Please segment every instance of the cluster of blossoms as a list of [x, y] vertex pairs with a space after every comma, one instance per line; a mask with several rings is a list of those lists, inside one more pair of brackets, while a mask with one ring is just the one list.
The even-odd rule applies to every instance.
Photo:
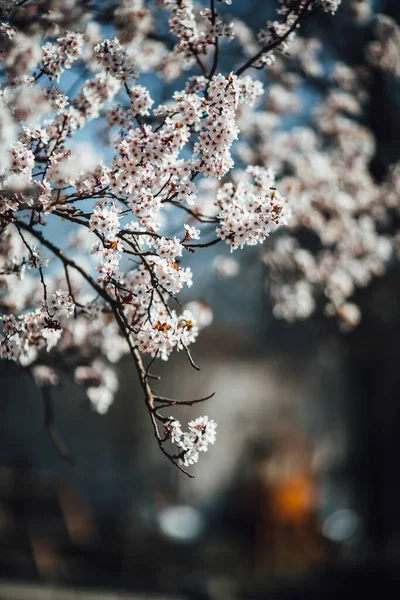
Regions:
[[[263, 257], [269, 268], [268, 289], [272, 297], [275, 316], [290, 321], [308, 318], [323, 300], [327, 315], [337, 317], [343, 331], [354, 327], [361, 321], [361, 312], [353, 298], [357, 288], [369, 285], [373, 278], [384, 274], [397, 249], [393, 228], [393, 211], [398, 211], [398, 166], [389, 169], [385, 178], [378, 182], [371, 175], [371, 162], [376, 151], [373, 133], [359, 122], [369, 96], [369, 87], [372, 77], [368, 64], [393, 73], [396, 24], [385, 16], [377, 19], [379, 41], [369, 43], [366, 50], [367, 63], [353, 69], [342, 63], [337, 63], [327, 77], [324, 101], [316, 107], [312, 125], [285, 129], [281, 126], [286, 114], [305, 109], [300, 105], [296, 86], [304, 83], [304, 79], [282, 81], [281, 74], [287, 60], [283, 57], [270, 72], [281, 82], [276, 83], [273, 98], [268, 94], [265, 107], [258, 111], [253, 124], [240, 117], [238, 124], [246, 135], [240, 146], [239, 153], [244, 160], [273, 168], [279, 176], [279, 189], [289, 200], [292, 216], [283, 234], [273, 238]], [[315, 56], [314, 74], [319, 78], [325, 72]], [[387, 22], [388, 33], [385, 48], [380, 26]], [[306, 232], [312, 235], [313, 249], [303, 240]]]
[[30, 147], [35, 143], [40, 144], [38, 145], [44, 146], [48, 143], [49, 139], [46, 129], [40, 126], [36, 126], [35, 128], [31, 128], [24, 126], [22, 128], [23, 133], [21, 137], [21, 142], [26, 145]]
[[120, 210], [116, 204], [107, 205], [103, 202], [98, 202], [95, 207], [89, 221], [89, 230], [96, 230], [102, 233], [107, 240], [114, 241], [119, 230]]
[[[15, 361], [28, 366], [38, 357], [40, 349], [45, 348], [49, 352], [58, 342], [61, 336], [63, 317], [67, 318], [74, 314], [75, 306], [72, 299], [67, 292], [60, 289], [52, 293], [48, 307], [46, 300], [42, 301], [41, 309], [34, 312], [23, 313], [17, 317], [13, 315], [5, 315], [1, 318], [3, 325], [3, 333], [0, 337], [0, 357]], [[37, 259], [34, 265], [38, 268]]]
[[205, 122], [205, 130], [200, 133], [198, 142], [194, 148], [194, 155], [200, 154], [201, 158], [195, 162], [195, 169], [213, 178], [221, 178], [231, 169], [234, 163], [231, 154], [231, 146], [238, 136], [239, 130], [236, 124], [236, 111], [239, 104], [247, 104], [251, 106], [256, 102], [257, 98], [263, 94], [263, 88], [261, 83], [248, 77], [239, 78], [232, 73], [226, 76], [218, 75], [213, 77], [208, 88], [206, 110], [209, 116]]
[[[50, 307], [52, 312], [54, 316], [66, 315], [67, 317], [74, 314], [75, 307], [72, 298], [68, 292], [58, 289], [52, 296], [50, 302]], [[43, 310], [47, 312], [47, 308], [44, 304]]]
[[287, 204], [287, 199], [283, 198], [275, 186], [275, 178], [273, 172], [259, 167], [247, 167], [247, 173], [253, 177], [254, 182], [243, 180], [236, 185], [232, 183], [224, 184], [217, 194], [217, 203], [221, 208], [218, 217], [221, 225], [217, 229], [217, 235], [223, 240], [230, 245], [232, 250], [248, 245], [253, 245], [263, 242], [268, 235], [280, 225], [287, 225], [290, 214]]
[[[153, 357], [158, 356], [164, 360], [168, 360], [169, 355], [175, 348], [179, 350], [183, 349], [196, 340], [198, 333], [198, 327], [190, 310], [185, 310], [179, 317], [174, 310], [169, 313], [160, 313], [160, 318], [154, 324], [150, 320], [146, 321], [138, 335], [140, 352], [150, 353]], [[160, 319], [164, 319], [162, 323]]]
[[235, 114], [239, 99], [239, 90], [236, 82], [237, 78], [234, 74], [227, 77], [218, 74], [211, 81], [208, 91], [208, 104], [207, 109], [209, 116], [206, 122], [206, 130], [200, 133], [198, 144], [195, 148], [195, 152], [200, 154], [201, 158], [196, 165], [197, 169], [212, 177], [222, 177], [233, 167], [233, 161], [230, 151], [233, 142], [237, 139], [239, 131], [235, 121]]
[[[307, 9], [311, 8], [313, 2], [305, 3], [299, 3], [283, 2], [281, 8], [277, 11], [279, 15], [283, 15], [284, 19], [281, 21], [276, 20], [266, 22], [266, 29], [260, 29], [257, 37], [259, 42], [267, 49], [270, 44], [273, 48], [277, 40], [281, 40], [278, 46], [280, 51], [286, 53], [291, 49], [296, 38], [296, 31], [299, 25], [299, 17], [307, 13]], [[260, 52], [254, 64], [255, 68], [270, 67], [274, 65], [277, 57], [275, 52]]]
[[183, 432], [181, 426], [180, 422], [171, 417], [166, 427], [167, 434], [171, 441], [176, 444], [181, 449], [182, 453], [181, 463], [185, 466], [189, 466], [197, 462], [199, 458], [199, 452], [207, 452], [209, 444], [214, 444], [216, 437], [216, 432], [217, 424], [206, 416], [202, 416], [188, 423], [188, 432]]
[[111, 369], [102, 360], [97, 359], [89, 366], [78, 366], [75, 371], [75, 376], [76, 382], [80, 385], [86, 386], [86, 392], [92, 404], [98, 413], [105, 414], [113, 401], [114, 396], [119, 387], [117, 378], [115, 372]]
[[49, 316], [44, 311], [38, 310], [37, 311], [23, 314], [18, 316], [17, 318], [12, 315], [4, 315], [2, 318], [3, 332], [0, 338], [0, 353], [1, 358], [15, 361], [24, 366], [29, 365], [38, 357], [40, 350], [45, 348], [48, 353], [58, 342], [62, 333], [62, 328], [59, 321]]
[[117, 237], [120, 227], [119, 223], [121, 210], [115, 203], [108, 205], [101, 200], [95, 207], [88, 224], [89, 230], [98, 233], [102, 241], [97, 242], [91, 249], [92, 254], [100, 254], [101, 259], [97, 267], [100, 274], [99, 282], [108, 280], [111, 276], [115, 275], [118, 268], [121, 257], [121, 252], [122, 246]]
[[[167, 360], [173, 351], [184, 351], [196, 369], [190, 348], [202, 328], [210, 324], [213, 314], [205, 302], [193, 300], [182, 307], [177, 295], [192, 285], [191, 256], [202, 248], [225, 241], [232, 249], [260, 244], [281, 225], [288, 225], [290, 213], [286, 198], [299, 199], [292, 226], [306, 223], [306, 215], [317, 223], [325, 190], [322, 181], [318, 197], [306, 198], [303, 172], [309, 172], [309, 164], [295, 166], [297, 180], [292, 182], [278, 155], [279, 142], [264, 150], [262, 136], [270, 132], [271, 113], [290, 109], [291, 91], [272, 83], [266, 96], [270, 110], [255, 110], [265, 92], [261, 72], [253, 77], [245, 71], [270, 64], [269, 77], [276, 78], [288, 47], [297, 51], [306, 70], [309, 56], [315, 61], [308, 72], [317, 73], [315, 45], [300, 42], [294, 33], [313, 6], [334, 13], [339, 1], [297, 0], [280, 3], [279, 20], [267, 24], [267, 33], [254, 38], [242, 23], [226, 23], [219, 14], [222, 2], [198, 10], [191, 0], [164, 0], [169, 16], [169, 33], [164, 40], [157, 28], [160, 15], [140, 0], [118, 2], [110, 24], [113, 39], [104, 39], [100, 26], [88, 19], [87, 10], [72, 16], [49, 0], [45, 20], [36, 6], [30, 5], [29, 19], [22, 18], [25, 2], [15, 7], [0, 30], [4, 43], [4, 88], [0, 95], [0, 151], [4, 160], [0, 166], [0, 306], [3, 311], [0, 356], [29, 367], [40, 386], [58, 385], [63, 369], [72, 370], [77, 383], [84, 386], [94, 410], [106, 413], [119, 386], [112, 366], [124, 355], [129, 353], [137, 371], [154, 431], [160, 446], [168, 439], [179, 446], [180, 455], [165, 453], [180, 469], [194, 463], [215, 439], [216, 424], [205, 416], [189, 423], [189, 432], [183, 433], [176, 419], [163, 417], [161, 410], [181, 402], [156, 396], [149, 383], [151, 365], [155, 359]], [[352, 212], [341, 207], [343, 196], [334, 200], [331, 222], [319, 233], [343, 252], [336, 266], [336, 278], [322, 279], [332, 263], [301, 257], [293, 247], [289, 254], [297, 269], [319, 273], [337, 311], [345, 312], [345, 298], [351, 293], [343, 275], [345, 258], [356, 257], [351, 276], [361, 278], [356, 269], [362, 254], [365, 271], [372, 276], [380, 267], [371, 258], [372, 250], [383, 256], [387, 249], [368, 220], [356, 218], [359, 236], [351, 236]], [[337, 111], [357, 112], [361, 98], [351, 102], [347, 92], [332, 94], [320, 119], [326, 130], [340, 128], [339, 147], [347, 162], [351, 156], [357, 164], [369, 153], [354, 140], [354, 128], [336, 118]], [[173, 92], [171, 99], [157, 106], [140, 77], [137, 65], [170, 81], [192, 68], [186, 82]], [[243, 64], [228, 74], [220, 72], [221, 43], [235, 37], [243, 43]], [[79, 130], [93, 131], [98, 123], [103, 141], [101, 157], [92, 144], [80, 142]], [[233, 277], [239, 270], [233, 258], [213, 263], [220, 276]], [[341, 216], [341, 226], [347, 226], [349, 244], [336, 234], [335, 224]], [[247, 167], [232, 173], [237, 149]], [[55, 86], [66, 68], [77, 79]], [[289, 289], [285, 306], [306, 292], [299, 285], [294, 295]], [[199, 197], [199, 187], [209, 185], [206, 201]], [[277, 184], [271, 166], [284, 176]], [[235, 145], [240, 133], [252, 142], [249, 148], [244, 139]], [[341, 76], [351, 88], [352, 78], [342, 72]], [[269, 262], [279, 264], [276, 252]], [[62, 235], [67, 223], [71, 236]], [[354, 167], [354, 178], [364, 168]]]
[[79, 110], [84, 116], [86, 120], [92, 119], [98, 117], [103, 106], [117, 94], [121, 85], [119, 81], [113, 77], [109, 76], [106, 72], [103, 71], [95, 75], [95, 77], [86, 81], [82, 87], [81, 92], [74, 102], [74, 108]]
[[[194, 3], [190, 0], [183, 0], [178, 2], [175, 0], [165, 0], [165, 5], [171, 12], [171, 16], [169, 20], [169, 30], [178, 38], [178, 42], [174, 48], [174, 55], [178, 57], [183, 57], [186, 68], [191, 65], [200, 60], [199, 56], [207, 54], [208, 47], [216, 44], [220, 40], [224, 39], [231, 40], [234, 36], [232, 23], [226, 23], [220, 18], [215, 9], [209, 8], [202, 10], [200, 14], [195, 14]], [[201, 24], [199, 21], [199, 16], [203, 18]]]
[[112, 39], [114, 40], [106, 40], [97, 45], [94, 49], [94, 53], [97, 60], [105, 69], [108, 74], [125, 83], [136, 79], [138, 75], [137, 70], [131, 59], [117, 38]]
[[341, 0], [322, 0], [322, 6], [325, 12], [329, 12], [333, 14], [336, 12], [339, 7], [341, 3]]
[[48, 42], [42, 47], [43, 53], [42, 59], [43, 63], [43, 70], [51, 79], [55, 78], [58, 82], [65, 69], [69, 69], [74, 61], [78, 59], [81, 54], [84, 40], [83, 35], [78, 33], [68, 32], [63, 36], [58, 38], [55, 44]]
[[34, 155], [30, 149], [21, 141], [18, 141], [12, 144], [11, 153], [12, 158], [11, 163], [11, 169], [23, 175], [29, 180], [32, 176], [32, 170], [35, 165], [35, 159]]

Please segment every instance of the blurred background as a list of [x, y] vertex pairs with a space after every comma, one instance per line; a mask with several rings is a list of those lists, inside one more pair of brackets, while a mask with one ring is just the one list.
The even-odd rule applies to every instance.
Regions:
[[[150, 596], [178, 598], [294, 598], [320, 594], [383, 593], [400, 587], [400, 381], [398, 358], [400, 331], [399, 266], [393, 265], [387, 274], [356, 295], [364, 317], [357, 329], [345, 334], [319, 311], [302, 323], [290, 324], [275, 320], [265, 287], [266, 267], [252, 249], [242, 255], [238, 274], [227, 281], [211, 265], [217, 256], [228, 255], [218, 247], [206, 249], [198, 260], [191, 297], [202, 297], [214, 310], [213, 324], [202, 333], [193, 351], [201, 371], [196, 373], [181, 353], [158, 367], [162, 395], [179, 398], [198, 397], [215, 392], [207, 407], [201, 405], [197, 414], [209, 414], [219, 423], [217, 443], [193, 469], [194, 479], [187, 478], [165, 460], [154, 441], [133, 366], [128, 359], [119, 364], [120, 391], [106, 416], [90, 411], [84, 392], [66, 375], [58, 389], [52, 391], [58, 428], [77, 461], [73, 467], [59, 457], [44, 431], [41, 395], [28, 375], [7, 364], [0, 365], [1, 383], [0, 457], [0, 598], [102, 598]], [[391, 162], [399, 159], [400, 99], [398, 84], [377, 74], [372, 90], [367, 124], [377, 139], [377, 153], [370, 169], [378, 180]], [[305, 34], [323, 39], [327, 61], [334, 59], [353, 64], [359, 60], [372, 29], [349, 19], [345, 0], [335, 19], [317, 18], [306, 23]], [[272, 11], [274, 3], [233, 0], [231, 11], [256, 30]], [[375, 2], [374, 8], [400, 20], [399, 2]], [[196, 415], [194, 409], [182, 407], [174, 413], [185, 422]]]

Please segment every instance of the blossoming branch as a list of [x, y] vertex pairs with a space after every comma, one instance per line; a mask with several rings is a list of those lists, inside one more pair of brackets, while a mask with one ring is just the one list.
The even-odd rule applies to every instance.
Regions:
[[[235, 25], [220, 16], [221, 2], [212, 1], [200, 12], [190, 0], [164, 0], [162, 16], [168, 21], [168, 36], [160, 28], [157, 3], [121, 0], [112, 14], [114, 35], [104, 40], [101, 15], [76, 2], [64, 13], [59, 3], [27, 0], [14, 4], [0, 27], [3, 71], [0, 101], [0, 251], [2, 331], [0, 338], [0, 357], [30, 369], [38, 385], [43, 387], [49, 433], [61, 455], [71, 458], [55, 431], [48, 389], [59, 382], [63, 369], [73, 370], [76, 382], [85, 387], [94, 408], [105, 414], [119, 386], [112, 365], [128, 353], [137, 371], [157, 444], [170, 461], [183, 471], [215, 442], [217, 424], [206, 416], [190, 421], [187, 433], [170, 413], [175, 405], [192, 405], [208, 398], [175, 400], [160, 396], [153, 387], [155, 359], [167, 360], [174, 351], [184, 351], [193, 367], [197, 368], [191, 349], [201, 329], [210, 323], [210, 308], [196, 300], [182, 307], [178, 294], [192, 283], [191, 260], [193, 253], [224, 241], [232, 251], [262, 243], [279, 228], [290, 223], [291, 207], [271, 167], [257, 162], [235, 170], [233, 147], [241, 134], [240, 113], [245, 110], [248, 116], [266, 92], [257, 72], [272, 68], [279, 56], [292, 51], [301, 22], [316, 12], [335, 13], [341, 0], [281, 0], [276, 21], [270, 22], [249, 45], [255, 47], [232, 72], [220, 72], [223, 45], [235, 39]], [[158, 106], [140, 76], [145, 72], [177, 84], [170, 100]], [[100, 122], [107, 140], [107, 150], [101, 159], [78, 140]], [[205, 179], [212, 182], [210, 202], [205, 202], [200, 190]], [[74, 83], [63, 84], [68, 71], [76, 76]]]

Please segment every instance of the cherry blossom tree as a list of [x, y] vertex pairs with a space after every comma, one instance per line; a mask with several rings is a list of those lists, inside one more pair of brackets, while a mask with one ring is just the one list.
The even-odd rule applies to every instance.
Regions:
[[[216, 422], [205, 416], [189, 422], [186, 432], [171, 414], [174, 405], [192, 405], [208, 398], [174, 400], [160, 395], [153, 388], [155, 361], [168, 359], [174, 351], [183, 351], [196, 370], [191, 348], [201, 329], [211, 323], [211, 309], [199, 300], [182, 305], [178, 294], [192, 284], [191, 257], [204, 248], [225, 242], [232, 252], [273, 239], [263, 257], [271, 267], [276, 315], [290, 320], [310, 314], [314, 306], [313, 290], [320, 286], [329, 298], [328, 310], [353, 324], [357, 319], [356, 308], [346, 301], [355, 286], [379, 272], [390, 253], [387, 240], [377, 232], [376, 221], [383, 217], [378, 201], [384, 194], [389, 207], [397, 185], [398, 169], [391, 172], [391, 180], [375, 188], [366, 169], [373, 146], [367, 131], [340, 113], [357, 114], [364, 97], [357, 72], [338, 64], [332, 77], [339, 88], [328, 92], [318, 116], [319, 136], [308, 130], [274, 133], [279, 113], [295, 102], [290, 82], [290, 60], [312, 76], [318, 76], [317, 42], [297, 37], [302, 22], [318, 12], [331, 19], [341, 0], [280, 0], [276, 18], [255, 36], [245, 23], [229, 21], [229, 0], [210, 0], [209, 6], [196, 7], [191, 0], [152, 1], [122, 0], [116, 4], [53, 0], [24, 0], [5, 3], [0, 27], [2, 71], [0, 103], [0, 288], [1, 318], [0, 357], [29, 370], [43, 391], [46, 427], [60, 454], [72, 461], [53, 422], [50, 388], [58, 383], [64, 370], [72, 371], [97, 411], [105, 414], [119, 386], [113, 367], [123, 355], [129, 354], [136, 369], [156, 440], [165, 456], [184, 473], [216, 439]], [[377, 40], [369, 48], [369, 60], [386, 70], [397, 70], [398, 30], [383, 18]], [[317, 232], [325, 249], [315, 256], [299, 246], [294, 233], [301, 226]], [[147, 76], [166, 81], [173, 94], [165, 103], [156, 105], [145, 81]], [[221, 69], [224, 48], [231, 42], [240, 46], [243, 59], [228, 72]], [[104, 149], [101, 159], [87, 140], [97, 126], [102, 131]], [[281, 283], [277, 273], [290, 269], [292, 282]], [[332, 140], [332, 147], [321, 148], [321, 135]], [[284, 236], [275, 236], [276, 229], [290, 227]], [[273, 81], [265, 88], [263, 81], [265, 71]], [[349, 160], [354, 162], [351, 172], [345, 172]], [[351, 270], [344, 264], [353, 259]]]

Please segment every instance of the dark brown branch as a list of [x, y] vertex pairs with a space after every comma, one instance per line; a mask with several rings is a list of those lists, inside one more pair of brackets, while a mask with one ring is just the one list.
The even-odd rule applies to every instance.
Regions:
[[155, 401], [159, 403], [158, 408], [163, 408], [169, 406], [180, 405], [191, 406], [195, 404], [204, 402], [210, 399], [215, 396], [215, 391], [209, 395], [205, 397], [197, 399], [187, 401], [175, 400], [164, 397], [158, 396], [154, 397]]
[[189, 349], [185, 344], [182, 344], [185, 351], [188, 357], [190, 363], [195, 370], [200, 371], [200, 367], [198, 367], [195, 363], [190, 350]]
[[29, 232], [42, 244], [46, 247], [66, 265], [71, 267], [80, 273], [85, 280], [94, 288], [99, 295], [109, 303], [113, 300], [102, 287], [94, 281], [94, 279], [88, 275], [84, 269], [67, 256], [56, 246], [51, 242], [45, 238], [41, 232], [36, 230], [31, 226], [20, 220], [15, 220], [13, 221], [23, 229]]
[[213, 246], [222, 241], [222, 239], [221, 238], [217, 238], [208, 242], [193, 244], [189, 244], [185, 243], [181, 244], [187, 249], [196, 248], [204, 248]]
[[[48, 300], [47, 287], [44, 278], [43, 270], [39, 264], [37, 265], [43, 290], [45, 305], [48, 314]], [[18, 233], [22, 240], [25, 246], [28, 250], [32, 260], [32, 264], [35, 265], [36, 258], [32, 249], [20, 230], [19, 224], [16, 221], [15, 223]]]
[[[249, 60], [236, 70], [235, 74], [239, 76], [246, 70], [250, 67], [263, 55], [277, 47], [282, 44], [283, 41], [296, 29], [298, 24], [306, 17], [307, 10], [315, 0], [307, 0], [304, 4], [300, 2], [298, 7], [299, 13], [298, 17], [283, 35], [274, 39], [271, 39], [271, 41], [262, 47], [261, 50], [252, 57]], [[286, 20], [291, 13], [289, 12], [287, 16], [286, 15]]]

